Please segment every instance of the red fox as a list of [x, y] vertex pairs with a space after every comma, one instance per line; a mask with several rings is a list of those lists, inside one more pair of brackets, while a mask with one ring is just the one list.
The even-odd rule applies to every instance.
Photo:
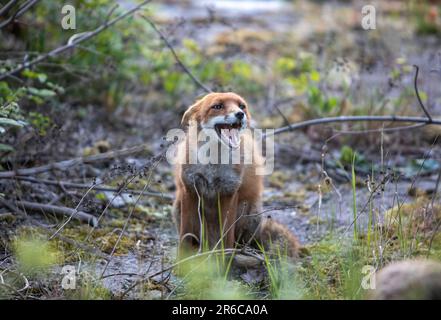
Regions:
[[[224, 248], [233, 248], [239, 243], [258, 244], [271, 251], [277, 246], [290, 257], [297, 257], [299, 249], [299, 244], [295, 236], [283, 225], [271, 219], [262, 219], [262, 206], [263, 176], [256, 173], [263, 159], [249, 130], [245, 130], [249, 125], [251, 118], [247, 103], [242, 97], [234, 93], [210, 93], [190, 106], [183, 116], [182, 125], [188, 128], [185, 137], [178, 146], [177, 155], [178, 159], [175, 172], [176, 194], [173, 213], [180, 239], [179, 252], [193, 251], [202, 247], [204, 241], [210, 248], [220, 249], [221, 240]], [[242, 161], [248, 151], [252, 153], [252, 161], [248, 163], [204, 163], [189, 163], [192, 155], [201, 144], [197, 136], [191, 136], [192, 132], [212, 131], [215, 138], [210, 143], [216, 143], [215, 149], [222, 152], [240, 149], [240, 158]]]

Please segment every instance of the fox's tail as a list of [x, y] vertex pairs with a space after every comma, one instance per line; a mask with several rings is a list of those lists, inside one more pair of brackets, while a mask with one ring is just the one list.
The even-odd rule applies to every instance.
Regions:
[[280, 256], [284, 257], [295, 258], [299, 257], [301, 246], [298, 240], [290, 230], [284, 225], [274, 220], [269, 216], [261, 220], [260, 229], [256, 237], [257, 242], [262, 246], [266, 253], [272, 256]]

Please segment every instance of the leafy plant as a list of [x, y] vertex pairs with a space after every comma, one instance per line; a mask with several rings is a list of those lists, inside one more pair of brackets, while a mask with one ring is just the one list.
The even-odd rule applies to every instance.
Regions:
[[318, 116], [325, 116], [331, 114], [336, 108], [338, 104], [338, 101], [336, 97], [326, 97], [323, 93], [319, 88], [315, 86], [311, 86], [308, 90], [308, 103], [311, 108], [317, 112]]

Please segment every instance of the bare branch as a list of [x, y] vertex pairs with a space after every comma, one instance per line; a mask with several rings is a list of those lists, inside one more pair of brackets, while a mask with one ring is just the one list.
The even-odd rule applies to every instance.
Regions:
[[9, 10], [10, 10], [12, 6], [13, 7], [18, 0], [11, 0], [0, 9], [0, 16], [4, 15], [2, 14], [7, 14]]
[[421, 123], [412, 125], [404, 126], [393, 127], [381, 128], [374, 129], [358, 130], [334, 130], [335, 133], [336, 131], [336, 137], [337, 135], [346, 134], [351, 134], [355, 135], [359, 134], [378, 133], [394, 132], [411, 130], [426, 126], [426, 124], [424, 123]]
[[363, 121], [386, 122], [399, 122], [416, 123], [441, 125], [441, 120], [435, 120], [421, 117], [403, 116], [388, 115], [386, 116], [351, 116], [329, 117], [314, 119], [309, 120], [292, 124], [289, 126], [285, 126], [274, 130], [274, 133], [264, 135], [274, 135], [303, 128], [322, 124], [344, 122], [359, 122]]
[[[29, 216], [24, 212], [17, 207], [13, 205], [8, 201], [0, 197], [0, 204], [12, 211], [15, 212], [22, 217], [30, 220], [36, 225], [41, 228], [41, 230], [47, 234], [52, 235], [54, 231], [49, 227], [37, 220]], [[74, 240], [63, 236], [58, 233], [55, 237], [60, 240], [76, 247], [90, 253], [95, 255], [103, 259], [108, 260], [110, 256], [93, 247], [90, 247], [84, 244], [78, 242]]]
[[169, 49], [173, 55], [176, 61], [181, 67], [186, 74], [190, 77], [195, 84], [208, 93], [212, 92], [212, 90], [205, 85], [198, 79], [194, 76], [190, 70], [186, 67], [182, 61], [181, 61], [176, 52], [171, 44], [165, 36], [149, 18], [141, 14], [141, 17], [149, 23], [154, 30], [160, 37]]
[[[0, 24], [0, 29], [6, 26], [12, 22], [16, 20], [15, 19], [20, 17], [21, 16], [27, 11], [31, 9], [39, 0], [29, 0], [26, 2], [18, 8], [18, 9], [11, 17]], [[9, 2], [6, 6], [10, 4]], [[2, 10], [3, 11], [4, 7]]]
[[111, 8], [106, 17], [105, 21], [106, 25], [110, 19], [110, 18], [114, 12], [119, 6], [118, 2], [117, 4], [116, 4]]
[[[58, 186], [62, 188], [81, 189], [89, 189], [90, 185], [86, 184], [66, 182], [67, 181], [60, 181], [41, 179], [31, 177], [21, 176], [10, 177], [4, 178], [0, 177], [0, 179], [13, 179], [31, 182], [32, 183], [40, 183], [42, 184]], [[95, 186], [92, 190], [99, 191], [118, 192], [126, 194], [133, 194], [138, 195], [142, 193], [143, 195], [163, 198], [164, 199], [175, 199], [171, 194], [165, 193], [146, 191], [126, 189], [120, 190], [120, 188], [114, 188], [110, 186]]]
[[[371, 121], [380, 122], [384, 121], [393, 122], [401, 122], [416, 123], [418, 125], [393, 128], [387, 128], [387, 132], [416, 128], [431, 124], [441, 125], [441, 120], [433, 120], [423, 103], [420, 96], [417, 83], [419, 71], [419, 67], [415, 64], [416, 72], [414, 80], [414, 89], [420, 106], [427, 118], [404, 116], [397, 116], [393, 115], [387, 116], [349, 116], [331, 117], [308, 120], [303, 122], [292, 124], [279, 128], [274, 131], [274, 135], [276, 135], [285, 132], [321, 124], [341, 122], [348, 122]], [[375, 132], [375, 130], [370, 130], [370, 132]], [[350, 133], [358, 133], [356, 132], [347, 132]]]
[[90, 225], [96, 227], [98, 223], [95, 217], [85, 212], [66, 207], [62, 207], [48, 204], [42, 204], [33, 202], [25, 201], [16, 201], [17, 205], [33, 211], [40, 211], [45, 212], [52, 213], [63, 216], [71, 216], [79, 221], [86, 222]]
[[95, 29], [95, 30], [87, 32], [64, 45], [44, 54], [41, 55], [32, 60], [19, 65], [19, 66], [12, 70], [4, 74], [0, 75], [0, 81], [23, 70], [31, 66], [39, 63], [47, 59], [47, 58], [55, 56], [61, 53], [73, 48], [78, 44], [87, 40], [95, 36], [113, 25], [123, 19], [133, 14], [151, 1], [152, 0], [146, 0], [122, 14], [111, 20], [106, 22]]
[[418, 101], [421, 108], [426, 115], [429, 120], [429, 122], [432, 122], [432, 118], [431, 116], [424, 105], [421, 99], [418, 88], [417, 79], [418, 81], [419, 67], [416, 65], [412, 65], [415, 67], [416, 71], [414, 79], [414, 87], [417, 98]]
[[130, 154], [138, 153], [147, 150], [148, 146], [143, 144], [138, 146], [133, 147], [104, 153], [87, 157], [80, 157], [62, 161], [41, 166], [32, 168], [20, 169], [9, 171], [0, 172], [0, 178], [11, 178], [17, 176], [21, 176], [32, 175], [52, 170], [64, 170], [68, 168], [79, 164], [96, 162]]

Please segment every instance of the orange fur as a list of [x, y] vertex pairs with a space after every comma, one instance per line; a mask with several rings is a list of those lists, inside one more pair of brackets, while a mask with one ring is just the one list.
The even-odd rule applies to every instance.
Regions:
[[[175, 172], [176, 192], [176, 199], [174, 205], [174, 216], [180, 237], [180, 251], [194, 250], [200, 245], [201, 229], [201, 217], [204, 222], [204, 232], [210, 248], [216, 247], [220, 248], [219, 241], [222, 237], [225, 248], [234, 248], [238, 242], [249, 243], [255, 240], [264, 242], [264, 246], [274, 239], [276, 243], [281, 243], [282, 237], [288, 244], [290, 256], [297, 256], [298, 243], [295, 237], [284, 227], [274, 221], [267, 221], [263, 223], [260, 213], [262, 209], [261, 199], [263, 190], [263, 177], [256, 174], [256, 170], [263, 160], [257, 148], [252, 148], [254, 156], [252, 164], [182, 164], [178, 161]], [[196, 125], [198, 130], [212, 120], [243, 112], [248, 124], [251, 118], [246, 101], [236, 93], [211, 93], [195, 103], [183, 115], [182, 124], [186, 126]], [[190, 149], [189, 132], [178, 147], [178, 158], [182, 161], [188, 161]], [[241, 151], [244, 147], [254, 145], [254, 140], [249, 133], [244, 132], [240, 137]], [[222, 105], [222, 108], [215, 108], [216, 105]]]

